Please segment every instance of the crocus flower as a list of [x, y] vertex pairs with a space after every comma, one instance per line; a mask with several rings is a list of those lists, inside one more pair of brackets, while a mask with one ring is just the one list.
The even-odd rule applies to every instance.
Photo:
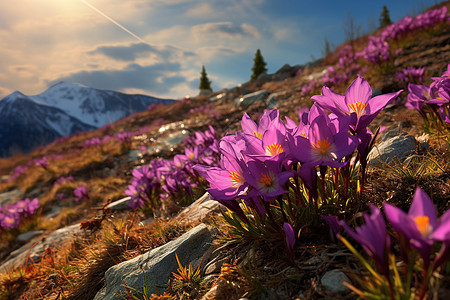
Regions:
[[349, 126], [355, 131], [361, 130], [371, 123], [381, 110], [400, 94], [401, 90], [395, 93], [391, 93], [377, 96], [372, 98], [372, 90], [370, 86], [364, 78], [359, 76], [352, 83], [346, 91], [345, 96], [336, 93], [327, 87], [323, 87], [322, 91], [322, 95], [316, 95], [311, 98], [313, 100], [321, 106], [338, 116], [347, 116], [353, 113], [356, 113], [357, 117], [355, 125], [354, 123]]
[[281, 166], [279, 162], [267, 160], [264, 163], [260, 161], [248, 161], [248, 173], [244, 173], [244, 177], [248, 183], [253, 189], [249, 193], [249, 197], [262, 196], [266, 202], [276, 198], [281, 195], [288, 192], [283, 187], [289, 178], [293, 176], [293, 172], [281, 171]]
[[308, 166], [313, 166], [320, 165], [334, 167], [340, 167], [346, 164], [339, 161], [347, 155], [351, 154], [356, 148], [359, 143], [359, 139], [356, 137], [348, 133], [348, 127], [338, 128], [328, 118], [323, 115], [319, 115], [316, 119], [313, 120], [309, 128], [308, 135], [308, 139], [302, 136], [288, 137], [290, 150], [291, 155], [301, 162]]
[[330, 229], [330, 235], [331, 239], [333, 242], [337, 242], [337, 236], [340, 232], [340, 227], [339, 220], [337, 216], [332, 216], [320, 215], [321, 218], [325, 220], [328, 225]]
[[388, 254], [390, 250], [390, 240], [383, 217], [379, 208], [373, 205], [370, 206], [371, 215], [365, 214], [364, 215], [365, 224], [355, 229], [355, 231], [349, 227], [345, 221], [341, 221], [339, 222], [349, 235], [361, 245], [368, 255], [373, 258], [378, 268], [385, 276], [389, 276], [389, 271]]
[[283, 230], [286, 236], [286, 244], [289, 251], [293, 252], [294, 250], [296, 239], [296, 237], [293, 228], [290, 223], [285, 222], [283, 225]]
[[441, 221], [438, 220], [436, 208], [428, 195], [419, 187], [415, 191], [412, 203], [407, 214], [402, 210], [388, 203], [384, 203], [384, 210], [387, 218], [395, 230], [399, 235], [403, 235], [409, 240], [410, 246], [418, 251], [424, 262], [425, 270], [429, 266], [432, 247], [436, 239], [445, 240], [450, 233], [450, 213], [448, 212], [442, 217]]
[[87, 193], [86, 187], [84, 185], [80, 185], [74, 190], [75, 200], [77, 202], [84, 199], [89, 199], [89, 197]]

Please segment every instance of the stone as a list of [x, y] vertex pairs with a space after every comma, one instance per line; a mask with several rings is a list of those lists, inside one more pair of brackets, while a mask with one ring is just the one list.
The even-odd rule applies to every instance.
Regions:
[[218, 94], [209, 98], [208, 99], [209, 102], [216, 102], [220, 100], [226, 99], [227, 97], [227, 92], [223, 92], [223, 93]]
[[22, 199], [23, 193], [20, 189], [15, 189], [7, 192], [1, 193], [0, 194], [0, 205], [11, 204], [13, 204]]
[[303, 79], [309, 82], [313, 80], [317, 80], [322, 78], [328, 71], [328, 67], [327, 67], [321, 71], [310, 74], [302, 77], [302, 79]]
[[276, 107], [277, 106], [279, 101], [285, 94], [284, 92], [280, 92], [278, 93], [273, 93], [268, 97], [266, 101], [268, 110], [269, 109], [272, 109]]
[[323, 288], [331, 292], [336, 293], [345, 293], [350, 291], [349, 288], [344, 285], [343, 286], [343, 282], [350, 282], [350, 281], [346, 275], [342, 272], [337, 270], [332, 270], [327, 272], [322, 276], [321, 281]]
[[139, 151], [134, 149], [129, 151], [127, 159], [127, 162], [130, 162], [137, 161], [143, 157], [142, 153]]
[[248, 108], [249, 106], [253, 104], [257, 101], [263, 101], [269, 96], [270, 92], [266, 90], [259, 90], [261, 91], [254, 92], [235, 99], [235, 104], [244, 109]]
[[210, 193], [206, 193], [190, 205], [182, 210], [176, 218], [181, 221], [188, 222], [195, 220], [203, 221], [204, 220], [213, 214], [219, 212], [221, 207], [224, 208], [218, 201], [210, 199]]
[[188, 135], [189, 137], [189, 132], [186, 130], [182, 130], [180, 131], [174, 132], [169, 134], [164, 138], [161, 139], [160, 143], [164, 143], [168, 146], [174, 146], [184, 141], [184, 140]]
[[129, 201], [130, 203], [131, 197], [129, 196], [113, 202], [109, 204], [106, 208], [111, 210], [112, 211], [119, 211], [124, 210], [131, 209], [130, 206], [128, 206]]
[[203, 258], [202, 264], [206, 264], [208, 259], [213, 239], [215, 234], [212, 228], [204, 224], [201, 224], [190, 230], [178, 238], [164, 245], [132, 259], [121, 263], [108, 269], [105, 274], [105, 282], [102, 288], [96, 295], [94, 300], [118, 300], [123, 299], [120, 295], [127, 295], [124, 287], [124, 283], [130, 288], [142, 292], [144, 281], [147, 288], [148, 295], [155, 293], [159, 295], [163, 294], [168, 284], [169, 279], [172, 274], [178, 267], [175, 256], [177, 254], [182, 265], [192, 264], [194, 268], [198, 265]]
[[17, 241], [20, 243], [24, 243], [29, 241], [35, 237], [38, 236], [42, 235], [45, 232], [41, 230], [36, 230], [38, 231], [31, 231], [19, 234], [16, 238], [16, 242]]
[[[74, 235], [78, 233], [78, 234], [83, 232], [80, 228], [80, 224], [76, 224], [74, 225], [68, 226], [57, 230], [45, 237], [43, 237], [36, 245], [36, 242], [32, 240], [20, 248], [12, 252], [7, 258], [4, 263], [0, 265], [0, 272], [8, 272], [12, 268], [22, 265], [31, 261], [35, 263], [39, 262], [44, 252], [48, 247], [52, 247], [60, 245], [73, 239]], [[27, 261], [28, 254], [30, 259]]]
[[388, 163], [392, 162], [395, 157], [401, 161], [402, 161], [408, 157], [416, 152], [417, 147], [417, 143], [414, 136], [408, 135], [400, 135], [388, 139], [375, 146], [369, 154], [368, 157], [368, 163], [375, 165], [379, 165], [383, 163]]

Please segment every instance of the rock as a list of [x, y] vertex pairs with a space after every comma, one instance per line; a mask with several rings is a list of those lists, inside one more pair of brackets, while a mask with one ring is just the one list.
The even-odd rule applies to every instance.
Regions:
[[401, 135], [399, 136], [393, 137], [386, 140], [375, 146], [369, 154], [368, 157], [368, 162], [371, 164], [378, 165], [382, 163], [387, 163], [391, 162], [394, 158], [398, 158], [401, 162], [409, 156], [416, 152], [417, 147], [417, 143], [414, 136], [408, 135]]
[[129, 151], [127, 159], [127, 162], [130, 162], [137, 161], [143, 157], [142, 153], [139, 151], [134, 149]]
[[317, 72], [304, 76], [303, 77], [304, 80], [309, 81], [321, 79], [328, 71], [328, 67], [327, 67], [321, 71]]
[[382, 133], [382, 142], [384, 142], [389, 139], [400, 135], [400, 127], [398, 126], [391, 128]]
[[235, 104], [239, 106], [244, 109], [248, 108], [249, 106], [253, 104], [257, 101], [263, 101], [269, 96], [270, 92], [266, 90], [259, 90], [261, 91], [254, 92], [235, 99]]
[[62, 209], [62, 208], [58, 206], [53, 206], [55, 207], [52, 207], [50, 212], [44, 216], [48, 219], [52, 219], [58, 216], [60, 213]]
[[220, 100], [227, 99], [227, 92], [223, 92], [209, 98], [208, 101], [211, 102], [216, 102]]
[[[80, 228], [80, 224], [74, 225], [62, 228], [55, 231], [46, 237], [42, 238], [36, 245], [35, 241], [31, 241], [26, 244], [20, 248], [12, 252], [6, 260], [0, 267], [0, 272], [8, 272], [11, 268], [19, 266], [32, 261], [35, 263], [39, 262], [45, 250], [49, 247], [53, 247], [64, 243], [69, 241], [73, 238], [75, 234], [84, 232]], [[28, 254], [30, 259], [27, 261]]]
[[174, 132], [169, 134], [164, 138], [160, 140], [160, 143], [164, 143], [168, 146], [174, 146], [184, 141], [184, 140], [188, 135], [189, 137], [189, 132], [186, 130], [182, 130], [180, 131]]
[[346, 282], [350, 282], [348, 278], [343, 272], [337, 270], [333, 270], [325, 273], [322, 278], [321, 281], [323, 288], [334, 293], [343, 293], [351, 291], [344, 285], [343, 284], [344, 280]]
[[45, 232], [41, 230], [37, 230], [39, 231], [31, 231], [20, 234], [16, 237], [16, 241], [17, 241], [20, 243], [24, 243], [29, 241], [35, 237], [38, 236], [42, 235]]
[[206, 264], [209, 255], [205, 255], [211, 247], [210, 243], [212, 242], [214, 235], [212, 228], [204, 224], [201, 224], [187, 232], [180, 237], [164, 245], [132, 259], [109, 268], [105, 274], [105, 283], [101, 290], [96, 294], [94, 300], [124, 299], [119, 294], [127, 295], [124, 288], [124, 283], [129, 287], [142, 292], [144, 279], [148, 295], [155, 293], [159, 295], [164, 293], [171, 275], [178, 267], [175, 256], [176, 252], [182, 265], [187, 265], [191, 262], [194, 268], [198, 265], [204, 256], [203, 264]]
[[132, 209], [128, 205], [131, 199], [129, 196], [113, 202], [109, 204], [106, 208], [111, 210], [112, 211], [119, 211], [123, 210]]
[[205, 193], [205, 194], [190, 205], [182, 210], [176, 218], [181, 221], [188, 222], [195, 220], [202, 221], [210, 216], [214, 213], [220, 212], [220, 207], [224, 208], [219, 202], [211, 199], [209, 193]]
[[12, 204], [20, 200], [21, 200], [23, 193], [20, 189], [15, 189], [7, 192], [1, 193], [0, 194], [0, 205], [11, 204]]
[[267, 107], [268, 109], [272, 109], [276, 107], [277, 106], [279, 101], [285, 94], [285, 92], [280, 92], [278, 93], [274, 93], [270, 94], [270, 95], [267, 99], [266, 104], [267, 102]]

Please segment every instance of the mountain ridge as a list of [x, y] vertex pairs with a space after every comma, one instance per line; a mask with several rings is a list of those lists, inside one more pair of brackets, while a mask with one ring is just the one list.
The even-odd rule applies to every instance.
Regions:
[[68, 136], [81, 131], [89, 131], [114, 122], [135, 112], [145, 111], [150, 104], [169, 104], [177, 101], [172, 99], [165, 99], [137, 94], [128, 94], [107, 90], [102, 90], [88, 87], [77, 83], [59, 82], [40, 94], [29, 96], [19, 91], [15, 91], [0, 100], [0, 135], [3, 139], [0, 145], [0, 156], [9, 156], [20, 152], [27, 153], [36, 147], [47, 144], [59, 137]]

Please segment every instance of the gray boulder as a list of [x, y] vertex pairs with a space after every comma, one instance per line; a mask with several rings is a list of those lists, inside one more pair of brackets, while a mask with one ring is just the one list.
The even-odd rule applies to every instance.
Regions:
[[324, 289], [334, 293], [343, 293], [351, 291], [344, 284], [343, 286], [343, 282], [350, 282], [348, 278], [343, 272], [336, 270], [333, 270], [326, 272], [321, 279], [321, 283]]
[[253, 104], [257, 101], [265, 101], [269, 95], [270, 93], [269, 91], [265, 90], [259, 90], [261, 91], [254, 92], [235, 99], [235, 104], [240, 107], [244, 109], [248, 108], [249, 106]]
[[[20, 248], [12, 252], [4, 263], [0, 265], [0, 272], [8, 272], [12, 268], [17, 267], [21, 265], [26, 264], [33, 262], [36, 263], [40, 261], [45, 250], [49, 247], [53, 247], [68, 242], [73, 239], [75, 234], [84, 232], [80, 228], [80, 224], [76, 224], [71, 226], [70, 226], [59, 229], [55, 231], [46, 237], [42, 238], [36, 245], [36, 240], [32, 240]], [[30, 259], [27, 261], [28, 254]]]
[[0, 194], [0, 205], [11, 204], [15, 203], [21, 199], [23, 195], [23, 192], [19, 189], [15, 189], [7, 192], [1, 193]]
[[408, 157], [416, 152], [417, 147], [417, 143], [414, 136], [408, 135], [400, 135], [388, 139], [375, 146], [369, 154], [368, 159], [369, 164], [378, 165], [384, 163], [388, 163], [392, 162], [395, 157], [401, 161], [402, 161]]
[[215, 213], [217, 213], [220, 211], [220, 207], [225, 208], [218, 201], [212, 200], [209, 193], [205, 193], [205, 194], [190, 205], [182, 210], [177, 217], [178, 220], [185, 222], [190, 222], [195, 220], [202, 221], [210, 216]]
[[177, 239], [130, 260], [123, 262], [108, 269], [105, 275], [105, 283], [101, 290], [96, 294], [94, 300], [116, 300], [124, 299], [118, 294], [127, 295], [124, 287], [124, 283], [133, 290], [142, 292], [144, 281], [149, 295], [153, 293], [160, 295], [164, 293], [171, 275], [178, 267], [175, 256], [176, 252], [182, 265], [192, 264], [194, 268], [198, 265], [204, 256], [203, 264], [206, 264], [207, 260], [205, 253], [210, 253], [211, 245], [214, 235], [212, 228], [204, 224], [201, 224], [190, 230]]

